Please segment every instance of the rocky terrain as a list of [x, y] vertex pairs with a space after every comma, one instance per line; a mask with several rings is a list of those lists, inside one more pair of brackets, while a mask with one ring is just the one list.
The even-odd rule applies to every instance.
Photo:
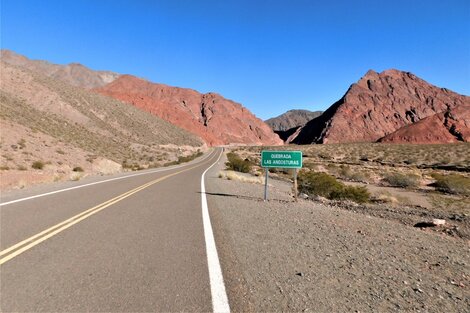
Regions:
[[54, 64], [41, 60], [31, 60], [24, 56], [16, 53], [10, 50], [0, 50], [0, 56], [2, 61], [11, 65], [19, 66], [42, 75], [57, 79], [68, 83], [73, 86], [90, 89], [102, 86], [111, 82], [117, 78], [119, 74], [109, 71], [94, 71], [78, 63], [72, 63], [65, 65]]
[[289, 138], [294, 134], [303, 126], [308, 122], [313, 119], [319, 116], [324, 112], [320, 111], [314, 111], [314, 112], [306, 110], [290, 110], [276, 117], [269, 119], [265, 121], [283, 141], [288, 143], [290, 142]]
[[[354, 142], [374, 142], [404, 127], [415, 123], [427, 117], [455, 109], [460, 106], [465, 109], [470, 103], [470, 97], [458, 94], [447, 89], [434, 86], [419, 78], [411, 73], [394, 70], [389, 70], [379, 73], [370, 70], [356, 83], [351, 86], [343, 97], [321, 115], [307, 123], [299, 132], [293, 141], [298, 144]], [[459, 135], [453, 134], [451, 126], [438, 128], [445, 134], [435, 135], [426, 140], [426, 134], [413, 134], [422, 143], [435, 142], [437, 137], [445, 138], [443, 142], [448, 142], [449, 136], [453, 136], [457, 142], [462, 140]], [[466, 115], [461, 115], [459, 121], [460, 132], [467, 133], [469, 122]], [[415, 132], [430, 130], [422, 125], [411, 129]], [[394, 136], [395, 140], [399, 140], [399, 136]]]
[[265, 121], [274, 131], [286, 131], [293, 128], [305, 125], [309, 121], [321, 115], [324, 112], [320, 111], [299, 110], [293, 109], [295, 110], [290, 110], [276, 117], [271, 118]]
[[224, 171], [224, 159], [207, 174], [207, 191], [211, 216], [218, 245], [219, 256], [224, 264], [224, 280], [228, 289], [231, 309], [238, 312], [420, 312], [467, 312], [470, 305], [468, 294], [470, 282], [470, 258], [468, 238], [448, 235], [445, 230], [470, 226], [468, 216], [460, 221], [447, 219], [446, 227], [436, 229], [413, 227], [415, 221], [425, 221], [439, 213], [418, 207], [414, 209], [383, 204], [379, 206], [362, 206], [351, 203], [340, 203], [318, 199], [292, 201], [292, 183], [270, 179], [269, 201], [263, 202], [263, 185], [234, 179], [228, 180], [220, 173]]
[[237, 144], [280, 145], [282, 141], [264, 122], [257, 118], [248, 110], [238, 103], [226, 99], [215, 93], [202, 94], [192, 89], [173, 87], [162, 84], [153, 83], [130, 75], [123, 75], [111, 83], [95, 90], [99, 93], [124, 101], [153, 114], [202, 138], [208, 145]]
[[450, 108], [443, 112], [430, 116], [410, 125], [405, 126], [394, 132], [380, 139], [379, 142], [390, 143], [403, 142], [423, 144], [424, 143], [441, 143], [470, 142], [470, 103]]
[[17, 187], [21, 188], [34, 183], [71, 179], [75, 180], [87, 175], [112, 173], [123, 169], [135, 169], [162, 166], [177, 159], [183, 154], [194, 153], [198, 149], [204, 149], [202, 140], [190, 133], [131, 105], [84, 89], [72, 86], [62, 81], [25, 69], [1, 62], [2, 81], [0, 87], [0, 120], [1, 126], [0, 153], [1, 189]]

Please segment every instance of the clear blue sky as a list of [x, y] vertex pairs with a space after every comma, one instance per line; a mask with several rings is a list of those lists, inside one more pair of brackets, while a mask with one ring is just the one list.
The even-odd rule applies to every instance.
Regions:
[[243, 104], [263, 120], [293, 108], [323, 110], [341, 97], [350, 85], [371, 69], [378, 71], [393, 68], [409, 71], [438, 86], [444, 87], [470, 96], [470, 0], [406, 0], [382, 1], [246, 0], [176, 0], [158, 1], [88, 0], [66, 1], [1, 0], [1, 46], [35, 59], [45, 59], [54, 63], [78, 62], [94, 69], [103, 69], [132, 74], [169, 85], [192, 88], [202, 92], [214, 91]]

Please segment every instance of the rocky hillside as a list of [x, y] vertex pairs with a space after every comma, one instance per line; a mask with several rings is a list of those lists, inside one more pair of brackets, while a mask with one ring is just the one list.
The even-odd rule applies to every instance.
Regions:
[[269, 119], [265, 121], [274, 131], [286, 131], [290, 129], [305, 125], [309, 121], [319, 116], [324, 112], [320, 111], [314, 111], [314, 112], [307, 110], [299, 110], [293, 109], [295, 110], [290, 110], [276, 117]]
[[[343, 97], [333, 105], [319, 117], [312, 120], [305, 125], [293, 141], [298, 144], [350, 142], [374, 142], [404, 127], [415, 123], [427, 117], [453, 109], [459, 106], [466, 107], [470, 102], [470, 97], [461, 95], [444, 88], [434, 86], [408, 72], [404, 72], [393, 69], [378, 73], [371, 70], [356, 83], [351, 86]], [[424, 124], [419, 127], [412, 128], [413, 131], [429, 132], [429, 128], [423, 129]], [[416, 134], [417, 138], [425, 139], [426, 134]]]
[[445, 143], [466, 142], [470, 142], [470, 104], [466, 104], [450, 108], [444, 112], [432, 115], [410, 125], [405, 126], [394, 132], [380, 139], [379, 142], [392, 143], [435, 143]]
[[111, 83], [95, 90], [100, 93], [132, 104], [190, 132], [202, 138], [208, 145], [239, 144], [277, 145], [282, 143], [279, 137], [262, 121], [241, 105], [225, 98], [215, 93], [202, 94], [192, 89], [172, 87], [166, 85], [154, 83], [128, 75], [123, 75]]
[[123, 167], [135, 168], [163, 166], [165, 162], [170, 162], [186, 151], [195, 151], [202, 148], [203, 143], [199, 138], [188, 132], [131, 105], [84, 89], [71, 86], [64, 82], [24, 69], [0, 62], [2, 76], [0, 87], [0, 121], [1, 125], [0, 152], [0, 188], [11, 181], [34, 181], [34, 176], [42, 181], [47, 177], [46, 181], [66, 179], [75, 169], [84, 175], [103, 173], [119, 170]]
[[0, 50], [0, 56], [2, 61], [11, 65], [19, 66], [37, 73], [66, 82], [73, 86], [90, 89], [102, 86], [115, 80], [120, 75], [116, 73], [108, 71], [94, 71], [78, 63], [72, 63], [65, 65], [52, 64], [46, 61], [38, 60], [31, 60], [24, 56], [9, 50]]
[[296, 137], [300, 131], [301, 128], [309, 121], [319, 116], [324, 112], [320, 111], [314, 111], [314, 112], [306, 110], [290, 110], [276, 117], [269, 119], [265, 121], [274, 131], [285, 143], [290, 143], [292, 139]]

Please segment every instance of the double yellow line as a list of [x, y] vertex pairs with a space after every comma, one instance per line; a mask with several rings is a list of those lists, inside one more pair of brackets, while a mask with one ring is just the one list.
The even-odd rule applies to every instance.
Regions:
[[14, 245], [0, 252], [0, 265], [1, 265], [44, 241], [72, 226], [89, 217], [114, 204], [121, 201], [130, 196], [151, 186], [168, 178], [195, 168], [201, 165], [201, 164], [167, 175], [149, 182], [136, 188], [126, 192], [118, 196], [100, 204], [72, 217], [45, 230]]

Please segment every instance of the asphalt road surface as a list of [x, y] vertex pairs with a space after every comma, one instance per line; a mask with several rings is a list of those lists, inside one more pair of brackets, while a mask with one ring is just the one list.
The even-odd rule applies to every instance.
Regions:
[[[24, 194], [14, 196], [2, 195], [0, 211], [0, 256], [1, 312], [156, 312], [194, 311], [201, 312], [229, 310], [216, 253], [209, 251], [215, 247], [209, 222], [204, 220], [204, 197], [201, 177], [206, 170], [219, 159], [222, 149], [216, 149], [209, 154], [190, 163], [170, 169], [147, 171], [117, 179], [101, 178], [103, 182], [26, 199]], [[22, 197], [22, 201], [14, 202]]]

